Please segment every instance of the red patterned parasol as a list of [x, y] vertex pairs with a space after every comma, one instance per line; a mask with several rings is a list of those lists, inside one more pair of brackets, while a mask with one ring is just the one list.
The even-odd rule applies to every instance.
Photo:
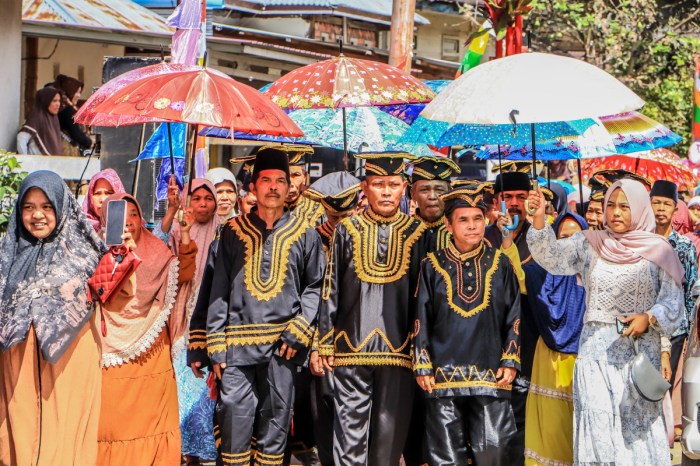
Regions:
[[696, 178], [691, 170], [686, 166], [678, 155], [667, 149], [662, 148], [649, 151], [641, 152], [625, 156], [621, 155], [584, 160], [582, 163], [583, 177], [586, 183], [594, 173], [600, 170], [613, 169], [623, 169], [645, 177], [652, 182], [659, 180], [667, 180], [676, 183], [680, 191], [687, 191], [692, 192], [696, 184]]
[[265, 92], [279, 106], [288, 110], [330, 108], [338, 108], [427, 103], [437, 94], [418, 79], [390, 65], [373, 61], [345, 57], [341, 56], [305, 66], [292, 71], [273, 83]]
[[304, 134], [287, 115], [267, 97], [251, 87], [238, 82], [218, 71], [193, 65], [158, 64], [129, 72], [108, 82], [90, 97], [75, 116], [75, 122], [95, 126], [115, 126], [137, 124], [149, 122], [181, 122], [226, 128], [233, 131], [279, 136], [300, 137]]

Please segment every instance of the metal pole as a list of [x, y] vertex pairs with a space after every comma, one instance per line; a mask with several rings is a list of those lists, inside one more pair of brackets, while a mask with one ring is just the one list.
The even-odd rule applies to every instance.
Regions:
[[532, 174], [533, 190], [538, 190], [538, 179], [536, 165], [536, 145], [535, 124], [531, 122], [531, 133], [532, 155], [532, 163], [533, 165], [532, 170]]
[[348, 145], [347, 138], [346, 115], [346, 109], [344, 106], [342, 109], [343, 137], [344, 149], [344, 168], [346, 172], [348, 169]]
[[167, 124], [168, 141], [169, 147], [169, 156], [171, 164], [171, 175], [175, 175], [174, 159], [173, 148], [172, 139], [171, 128], [171, 124], [169, 121]]
[[[141, 165], [141, 161], [137, 160], [135, 168], [134, 176], [132, 186], [132, 196], [136, 198], [138, 185], [138, 180], [140, 172]], [[137, 156], [140, 155], [143, 150], [143, 147], [145, 135], [145, 122], [142, 126], [139, 139], [139, 148]]]
[[189, 208], [191, 200], [192, 192], [192, 182], [194, 178], [194, 169], [196, 162], [197, 141], [198, 137], [197, 125], [193, 125], [194, 133], [192, 147], [190, 162], [189, 172], [188, 181], [187, 179], [188, 187], [188, 192], [186, 202], [186, 207]]
[[580, 158], [578, 159], [577, 160], [577, 167], [578, 181], [580, 197], [580, 202], [582, 206], [584, 202], [582, 186], [583, 186], [582, 181], [582, 171], [581, 162]]

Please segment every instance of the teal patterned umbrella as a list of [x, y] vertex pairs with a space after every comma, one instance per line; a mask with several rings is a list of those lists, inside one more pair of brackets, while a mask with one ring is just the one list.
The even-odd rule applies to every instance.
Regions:
[[[346, 110], [347, 149], [352, 152], [384, 151], [404, 151], [419, 156], [433, 154], [426, 144], [415, 142], [404, 143], [398, 141], [408, 129], [410, 125], [374, 107], [353, 107]], [[304, 139], [315, 144], [331, 147], [341, 150], [344, 148], [343, 121], [342, 109], [310, 109], [291, 111], [288, 116], [304, 131]]]

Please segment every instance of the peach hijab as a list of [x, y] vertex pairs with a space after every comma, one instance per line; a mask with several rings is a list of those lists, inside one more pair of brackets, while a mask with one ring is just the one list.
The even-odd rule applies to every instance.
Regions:
[[619, 264], [632, 264], [644, 259], [651, 261], [671, 276], [678, 285], [683, 285], [684, 270], [675, 251], [667, 240], [663, 237], [654, 233], [656, 225], [647, 189], [638, 181], [630, 179], [621, 179], [616, 182], [607, 190], [604, 201], [605, 207], [611, 195], [618, 188], [622, 190], [627, 197], [631, 212], [631, 229], [624, 233], [615, 233], [610, 230], [605, 222], [605, 230], [587, 230], [583, 232], [589, 242], [600, 257], [609, 262]]
[[[120, 365], [133, 361], [146, 352], [158, 338], [166, 326], [172, 342], [184, 333], [185, 300], [178, 294], [179, 261], [166, 245], [141, 223], [141, 234], [137, 242], [135, 253], [142, 261], [131, 278], [103, 309], [102, 315], [107, 331], [103, 339], [103, 351], [102, 362], [104, 367]], [[141, 209], [137, 201], [130, 194], [119, 193], [111, 196], [104, 201], [123, 199], [136, 205], [142, 217]], [[107, 208], [103, 210], [103, 223]]]

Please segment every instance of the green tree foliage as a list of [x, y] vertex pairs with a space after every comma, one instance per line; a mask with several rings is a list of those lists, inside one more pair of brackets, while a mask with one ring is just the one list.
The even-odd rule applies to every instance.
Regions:
[[6, 231], [20, 184], [28, 173], [20, 171], [20, 163], [13, 154], [0, 149], [0, 236]]
[[571, 53], [605, 70], [622, 81], [648, 102], [642, 110], [645, 114], [665, 124], [682, 137], [684, 141], [673, 148], [681, 155], [685, 154], [691, 140], [691, 128], [693, 107], [692, 92], [693, 87], [694, 55], [700, 52], [700, 5], [697, 0], [666, 1], [656, 0], [535, 0], [532, 4], [533, 10], [526, 18], [525, 29], [532, 33], [532, 45], [535, 50], [556, 53]]

